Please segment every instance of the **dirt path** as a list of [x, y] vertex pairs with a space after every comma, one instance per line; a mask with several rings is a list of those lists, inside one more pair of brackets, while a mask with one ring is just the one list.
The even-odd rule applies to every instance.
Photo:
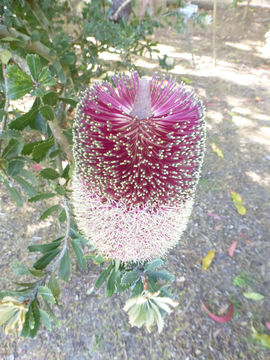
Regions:
[[[131, 328], [123, 311], [124, 298], [116, 297], [109, 300], [104, 298], [104, 289], [93, 293], [91, 289], [99, 271], [96, 266], [89, 264], [89, 272], [83, 273], [74, 269], [72, 279], [63, 289], [61, 300], [62, 308], [58, 310], [61, 324], [50, 333], [42, 330], [35, 340], [16, 340], [12, 337], [5, 338], [1, 328], [0, 358], [6, 360], [82, 360], [86, 359], [105, 360], [139, 359], [214, 360], [266, 360], [270, 358], [270, 353], [251, 341], [251, 324], [258, 326], [266, 320], [270, 321], [270, 302], [269, 298], [270, 280], [270, 245], [269, 241], [270, 213], [270, 52], [267, 60], [264, 46], [264, 36], [270, 16], [270, 9], [252, 8], [245, 23], [241, 23], [242, 10], [226, 12], [220, 11], [218, 15], [217, 44], [217, 68], [212, 66], [211, 30], [201, 31], [194, 28], [192, 35], [196, 66], [192, 69], [190, 53], [184, 36], [180, 37], [169, 29], [159, 31], [156, 36], [160, 43], [162, 53], [176, 58], [176, 67], [170, 72], [179, 80], [183, 77], [188, 78], [206, 105], [208, 134], [206, 155], [192, 218], [180, 243], [171, 253], [168, 259], [168, 267], [176, 274], [175, 293], [180, 304], [169, 318], [161, 336], [156, 333], [150, 335], [143, 329]], [[8, 274], [7, 266], [17, 257], [24, 259], [26, 245], [40, 238], [45, 239], [49, 231], [55, 233], [58, 229], [51, 226], [49, 221], [40, 223], [35, 209], [29, 206], [17, 210], [1, 187], [0, 220], [1, 277]], [[219, 324], [207, 317], [200, 307], [201, 298], [212, 310], [224, 309], [230, 296], [239, 301], [238, 315], [227, 324]], [[254, 302], [243, 297], [240, 289], [233, 285], [233, 278], [244, 271], [253, 277], [255, 290], [265, 295], [264, 301]], [[238, 214], [230, 198], [230, 189], [240, 193], [247, 211], [245, 217]], [[210, 269], [202, 273], [201, 258], [214, 247], [217, 251], [216, 258]], [[143, 66], [147, 75], [157, 70], [157, 61], [145, 58], [143, 63], [136, 63]], [[228, 256], [228, 248], [235, 239], [238, 243], [233, 259]], [[218, 157], [211, 149], [212, 141], [222, 150], [224, 158]]]

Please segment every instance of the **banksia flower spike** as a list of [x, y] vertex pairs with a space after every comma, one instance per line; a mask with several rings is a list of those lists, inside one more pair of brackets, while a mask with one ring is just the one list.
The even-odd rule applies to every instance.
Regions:
[[164, 256], [178, 241], [185, 228], [192, 209], [194, 194], [204, 153], [205, 127], [203, 106], [194, 96], [193, 92], [171, 80], [159, 79], [154, 75], [150, 81], [140, 77], [134, 71], [130, 77], [122, 75], [112, 78], [114, 85], [96, 83], [94, 87], [85, 91], [78, 105], [74, 127], [74, 153], [76, 168], [73, 184], [73, 195], [75, 215], [79, 226], [89, 240], [103, 256], [114, 259], [118, 258], [124, 262], [133, 261], [143, 261]]

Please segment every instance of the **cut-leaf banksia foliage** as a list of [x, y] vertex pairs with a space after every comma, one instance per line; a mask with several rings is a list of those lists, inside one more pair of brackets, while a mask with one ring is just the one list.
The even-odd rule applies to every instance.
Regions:
[[75, 175], [73, 179], [73, 195], [75, 215], [79, 226], [89, 240], [105, 258], [119, 259], [124, 262], [135, 261], [143, 261], [164, 256], [178, 241], [187, 224], [193, 205], [195, 188], [197, 184], [205, 148], [205, 134], [204, 111], [202, 103], [196, 99], [193, 92], [189, 90], [182, 84], [178, 85], [172, 80], [158, 79], [155, 74], [150, 81], [140, 77], [134, 72], [129, 76], [122, 75], [112, 78], [114, 86], [107, 83], [96, 84], [84, 92], [78, 105], [74, 127], [74, 154], [76, 165]]

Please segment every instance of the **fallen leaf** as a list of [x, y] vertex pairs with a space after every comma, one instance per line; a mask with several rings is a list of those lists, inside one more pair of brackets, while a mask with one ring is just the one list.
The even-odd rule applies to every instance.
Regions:
[[212, 217], [216, 220], [221, 220], [222, 218], [218, 215], [214, 213], [208, 212], [207, 216], [208, 215], [210, 217]]
[[242, 295], [248, 299], [250, 299], [256, 301], [262, 300], [264, 299], [264, 295], [261, 294], [257, 292], [244, 292]]
[[203, 257], [202, 264], [202, 269], [204, 270], [208, 269], [212, 262], [215, 256], [216, 250], [211, 250], [211, 252], [210, 250], [204, 258]]
[[265, 326], [269, 331], [270, 329], [270, 322], [268, 321], [265, 322]]
[[242, 202], [242, 198], [241, 195], [233, 191], [231, 191], [230, 194], [231, 194], [231, 198], [234, 203], [235, 207], [236, 207], [239, 214], [244, 215], [246, 214], [246, 209]]
[[211, 144], [211, 147], [214, 153], [216, 153], [219, 157], [224, 158], [224, 156], [222, 151], [213, 141]]
[[237, 241], [234, 241], [229, 248], [228, 253], [231, 258], [234, 254], [235, 250], [237, 246]]
[[209, 311], [202, 301], [201, 300], [201, 305], [204, 310], [206, 311], [210, 318], [217, 322], [222, 323], [228, 322], [233, 316], [234, 312], [234, 307], [231, 301], [229, 307], [227, 314], [223, 316], [219, 316], [215, 315]]
[[231, 191], [231, 198], [233, 201], [234, 202], [240, 204], [242, 204], [242, 199], [241, 195], [233, 191]]
[[252, 336], [259, 344], [265, 347], [270, 348], [270, 336], [266, 334], [260, 334], [256, 332], [254, 332]]

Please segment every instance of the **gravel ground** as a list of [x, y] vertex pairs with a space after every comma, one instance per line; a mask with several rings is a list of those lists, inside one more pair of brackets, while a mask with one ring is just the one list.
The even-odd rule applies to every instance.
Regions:
[[[193, 29], [191, 35], [195, 58], [196, 68], [192, 68], [191, 57], [185, 36], [179, 37], [172, 29], [160, 30], [155, 34], [162, 52], [176, 59], [176, 67], [169, 72], [179, 80], [184, 76], [191, 80], [193, 86], [206, 105], [208, 133], [206, 155], [196, 196], [196, 202], [190, 222], [179, 244], [168, 256], [168, 267], [176, 276], [174, 287], [175, 296], [180, 304], [171, 316], [166, 318], [165, 327], [161, 335], [154, 332], [149, 335], [144, 329], [130, 328], [127, 317], [122, 309], [126, 297], [104, 298], [104, 289], [91, 291], [100, 269], [91, 263], [87, 272], [78, 271], [74, 262], [71, 281], [63, 287], [58, 314], [61, 323], [49, 333], [42, 329], [36, 338], [23, 340], [11, 336], [5, 337], [2, 328], [0, 332], [1, 340], [0, 359], [7, 360], [19, 359], [24, 360], [82, 360], [86, 359], [105, 360], [139, 359], [216, 360], [266, 360], [270, 358], [270, 353], [251, 340], [251, 324], [258, 326], [270, 318], [270, 302], [269, 298], [270, 280], [270, 245], [269, 241], [270, 215], [270, 152], [270, 56], [268, 48], [268, 60], [264, 38], [270, 14], [270, 9], [253, 7], [245, 21], [241, 22], [243, 9], [218, 12], [217, 45], [217, 66], [213, 68], [211, 41], [211, 29], [201, 30]], [[1, 286], [7, 286], [3, 280], [9, 273], [8, 265], [16, 258], [31, 263], [34, 259], [25, 250], [29, 243], [50, 239], [61, 232], [52, 219], [40, 222], [39, 217], [44, 208], [26, 204], [22, 209], [17, 209], [1, 186], [0, 213]], [[254, 278], [254, 290], [265, 295], [265, 300], [256, 302], [245, 299], [241, 294], [241, 289], [233, 285], [233, 278], [243, 272], [247, 273]], [[216, 313], [224, 313], [230, 297], [239, 302], [236, 315], [229, 323], [219, 324], [210, 319], [199, 305], [201, 299]], [[241, 194], [247, 211], [245, 216], [238, 214], [230, 198], [231, 189]], [[216, 249], [216, 256], [209, 270], [201, 271], [201, 261], [210, 249]], [[143, 67], [147, 75], [157, 70], [157, 60], [145, 58]], [[210, 148], [213, 141], [223, 151], [224, 158], [219, 157]], [[237, 248], [232, 258], [228, 256], [228, 249], [233, 241], [237, 241]], [[138, 58], [137, 65], [142, 66]]]

